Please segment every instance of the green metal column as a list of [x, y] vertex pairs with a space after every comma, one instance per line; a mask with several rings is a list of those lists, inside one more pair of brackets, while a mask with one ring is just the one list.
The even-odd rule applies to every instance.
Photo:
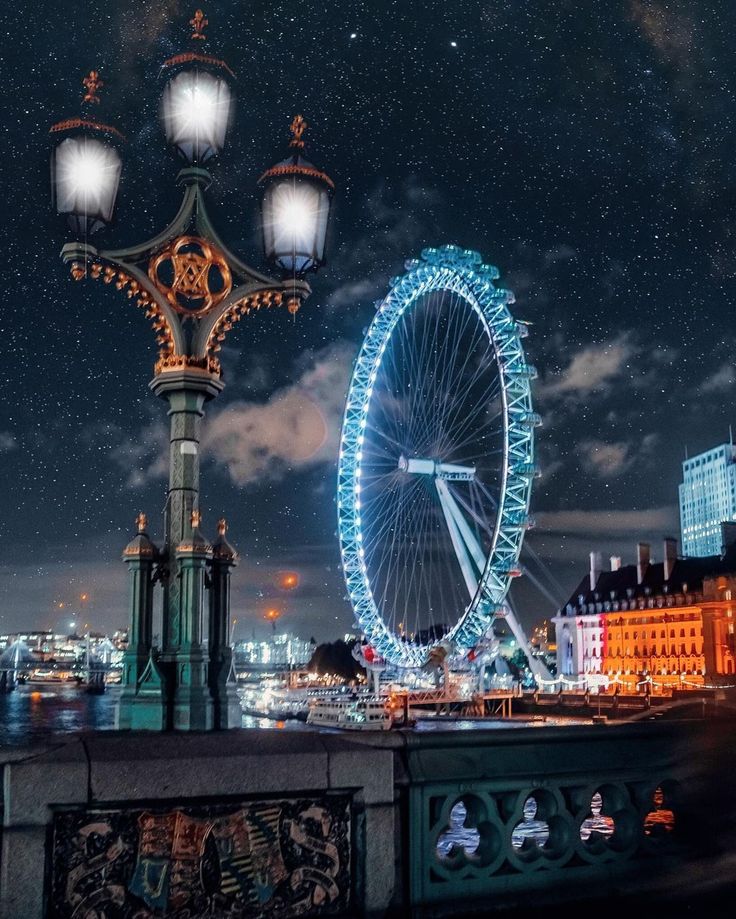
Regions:
[[211, 571], [209, 622], [209, 681], [215, 707], [215, 728], [226, 729], [242, 726], [242, 709], [237, 694], [237, 688], [233, 666], [233, 658], [229, 632], [230, 620], [230, 570], [237, 562], [237, 554], [226, 538], [227, 525], [224, 519], [218, 522], [218, 537], [213, 546]]
[[156, 395], [166, 398], [169, 404], [170, 430], [170, 475], [165, 517], [165, 546], [166, 574], [163, 581], [164, 589], [161, 654], [157, 660], [166, 679], [166, 727], [182, 730], [208, 730], [214, 725], [214, 711], [202, 641], [206, 565], [211, 555], [211, 548], [199, 532], [199, 454], [204, 403], [222, 391], [223, 384], [209, 372], [189, 369], [161, 374], [152, 381], [151, 388]]
[[139, 727], [141, 718], [145, 727], [150, 720], [160, 729], [162, 725], [162, 712], [155, 710], [149, 714], [141, 710], [139, 695], [139, 686], [144, 676], [152, 650], [153, 580], [154, 566], [160, 554], [145, 531], [147, 521], [144, 514], [140, 514], [137, 521], [138, 532], [125, 549], [123, 558], [129, 569], [130, 587], [130, 628], [127, 648], [123, 657], [122, 691], [116, 710], [116, 727], [120, 729]]

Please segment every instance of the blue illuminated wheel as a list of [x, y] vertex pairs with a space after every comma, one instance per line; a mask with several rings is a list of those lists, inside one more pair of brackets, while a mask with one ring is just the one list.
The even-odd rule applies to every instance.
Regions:
[[458, 654], [475, 646], [502, 610], [511, 578], [518, 573], [518, 558], [529, 517], [530, 488], [534, 474], [534, 429], [540, 420], [531, 407], [530, 381], [537, 373], [525, 360], [521, 339], [527, 330], [510, 315], [511, 292], [493, 287], [498, 269], [483, 264], [479, 254], [450, 246], [424, 250], [421, 259], [406, 262], [407, 273], [394, 279], [371, 324], [355, 364], [344, 415], [338, 468], [338, 513], [342, 560], [349, 596], [359, 624], [376, 653], [394, 665], [410, 668], [424, 665], [437, 644]]

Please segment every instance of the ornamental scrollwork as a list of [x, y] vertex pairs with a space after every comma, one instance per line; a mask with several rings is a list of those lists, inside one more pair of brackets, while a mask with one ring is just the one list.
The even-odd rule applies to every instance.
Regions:
[[156, 343], [159, 347], [156, 368], [175, 358], [174, 336], [168, 321], [158, 305], [148, 292], [144, 290], [134, 278], [122, 271], [100, 262], [83, 263], [75, 261], [71, 265], [70, 271], [73, 279], [79, 281], [88, 278], [95, 280], [101, 280], [106, 284], [114, 284], [119, 291], [125, 291], [128, 298], [135, 301], [137, 306], [144, 310], [145, 317], [150, 320], [156, 336]]
[[148, 274], [152, 282], [176, 311], [183, 315], [201, 316], [210, 311], [226, 298], [232, 289], [232, 275], [226, 260], [214, 245], [197, 236], [186, 235], [177, 237], [162, 251], [151, 258], [148, 268]]

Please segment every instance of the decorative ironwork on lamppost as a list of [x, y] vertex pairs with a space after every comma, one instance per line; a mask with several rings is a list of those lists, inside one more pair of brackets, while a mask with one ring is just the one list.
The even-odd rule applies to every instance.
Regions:
[[[122, 169], [122, 133], [89, 113], [98, 105], [103, 82], [95, 70], [84, 79], [84, 113], [53, 125], [52, 182], [55, 209], [65, 217], [78, 240], [65, 244], [61, 254], [75, 281], [90, 278], [114, 286], [142, 309], [155, 331], [158, 353], [150, 389], [168, 402], [170, 422], [169, 487], [164, 516], [164, 542], [159, 548], [147, 535], [147, 517], [139, 514], [136, 534], [123, 552], [130, 574], [131, 606], [130, 644], [124, 659], [123, 687], [117, 713], [118, 728], [203, 729], [239, 726], [242, 717], [235, 691], [229, 635], [229, 576], [238, 556], [225, 537], [226, 523], [220, 520], [217, 539], [212, 543], [200, 532], [199, 473], [200, 434], [205, 403], [217, 396], [224, 386], [218, 354], [223, 341], [236, 322], [262, 308], [285, 306], [293, 316], [311, 291], [303, 275], [322, 266], [333, 182], [304, 158], [302, 135], [307, 123], [298, 115], [292, 123], [292, 156], [263, 174], [262, 226], [267, 259], [282, 270], [278, 280], [251, 268], [224, 245], [208, 216], [205, 194], [212, 178], [203, 165], [223, 151], [232, 114], [234, 74], [224, 61], [202, 51], [208, 20], [199, 9], [190, 21], [192, 48], [163, 63], [164, 88], [160, 114], [166, 139], [185, 164], [177, 176], [184, 193], [179, 211], [169, 225], [151, 240], [125, 249], [97, 249], [88, 239], [111, 222]], [[163, 587], [161, 648], [153, 648], [152, 629], [154, 584]], [[205, 595], [209, 601], [209, 639], [206, 650], [204, 641]]]

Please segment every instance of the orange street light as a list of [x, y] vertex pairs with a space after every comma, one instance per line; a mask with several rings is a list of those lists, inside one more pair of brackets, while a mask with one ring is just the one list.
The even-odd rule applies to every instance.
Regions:
[[281, 617], [281, 612], [277, 609], [272, 608], [267, 611], [264, 618], [271, 622], [272, 626], [273, 633], [275, 634], [276, 624], [277, 620]]
[[281, 573], [279, 580], [279, 586], [285, 590], [292, 590], [299, 586], [299, 575], [295, 572], [290, 571]]

